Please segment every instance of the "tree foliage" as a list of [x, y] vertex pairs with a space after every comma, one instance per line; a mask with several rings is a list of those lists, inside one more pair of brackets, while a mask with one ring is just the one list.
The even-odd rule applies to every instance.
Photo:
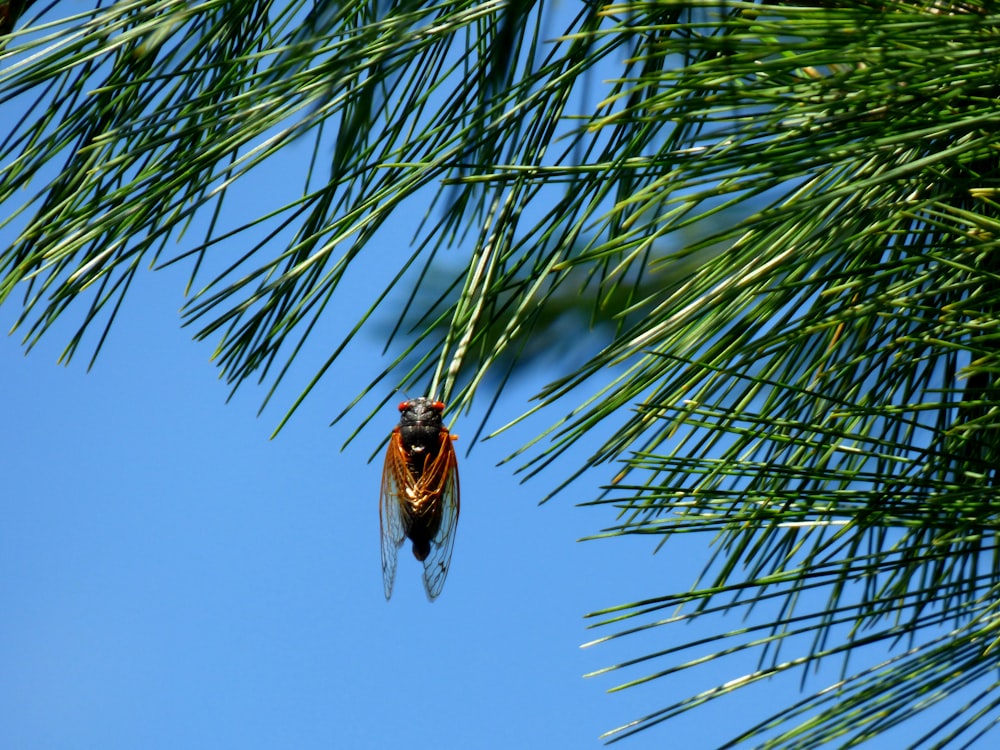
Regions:
[[[217, 362], [234, 387], [253, 377], [277, 387], [361, 257], [376, 251], [389, 221], [421, 205], [410, 248], [289, 409], [289, 416], [374, 313], [408, 285], [416, 329], [392, 332], [404, 341], [398, 358], [375, 380], [469, 406], [490, 371], [502, 375], [484, 393], [493, 398], [567, 308], [608, 324], [608, 341], [581, 366], [562, 372], [540, 393], [538, 411], [572, 398], [576, 407], [528, 450], [527, 469], [538, 472], [592, 429], [610, 435], [586, 466], [614, 461], [613, 480], [595, 502], [617, 506], [621, 522], [601, 535], [712, 533], [717, 555], [693, 588], [594, 613], [611, 638], [661, 628], [714, 612], [748, 613], [749, 624], [709, 639], [631, 660], [619, 667], [649, 664], [641, 683], [745, 652], [758, 655], [757, 669], [641, 718], [611, 736], [627, 735], [770, 677], [839, 661], [844, 675], [733, 739], [771, 746], [856, 745], [937, 704], [951, 712], [922, 739], [927, 746], [973, 741], [989, 726], [1000, 696], [993, 688], [998, 596], [998, 349], [1000, 190], [1000, 10], [994, 2], [639, 2], [566, 4], [462, 0], [275, 4], [264, 0], [120, 2], [80, 12], [78, 4], [3, 3], [0, 106], [19, 113], [0, 140], [0, 229], [15, 237], [0, 250], [0, 301], [20, 308], [17, 326], [29, 347], [70, 311], [77, 324], [66, 357], [95, 329], [97, 350], [140, 269], [183, 263], [191, 270], [185, 316], [200, 337], [218, 340]], [[312, 155], [253, 222], [232, 224], [226, 201], [243, 183], [305, 143]], [[459, 270], [441, 278], [441, 250], [464, 251]], [[226, 242], [252, 237], [236, 255]], [[979, 692], [966, 705], [958, 697], [971, 686]]]

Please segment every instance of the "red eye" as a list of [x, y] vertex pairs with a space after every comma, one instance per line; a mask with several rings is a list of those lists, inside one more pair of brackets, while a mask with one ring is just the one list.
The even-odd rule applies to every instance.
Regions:
[[439, 401], [435, 401], [430, 404], [431, 408], [439, 412], [445, 410], [445, 404]]
[[409, 405], [409, 401], [399, 402], [398, 409], [400, 412], [405, 411]]

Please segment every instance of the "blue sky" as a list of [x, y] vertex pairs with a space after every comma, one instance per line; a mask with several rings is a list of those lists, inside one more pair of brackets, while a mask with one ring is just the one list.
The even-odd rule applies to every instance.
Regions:
[[[419, 566], [403, 549], [392, 602], [382, 596], [377, 509], [380, 463], [366, 460], [399, 418], [393, 405], [344, 452], [339, 449], [354, 422], [328, 427], [359, 377], [381, 365], [379, 341], [366, 337], [275, 440], [268, 439], [281, 410], [255, 416], [262, 389], [248, 388], [227, 405], [206, 345], [194, 343], [178, 323], [179, 275], [147, 274], [90, 374], [81, 360], [66, 368], [54, 364], [64, 340], [59, 329], [26, 358], [14, 337], [0, 338], [3, 486], [0, 502], [0, 747], [21, 749], [386, 748], [428, 742], [445, 749], [599, 747], [598, 734], [754, 668], [752, 659], [729, 660], [611, 695], [604, 689], [666, 666], [660, 662], [589, 680], [583, 673], [716, 631], [719, 621], [669, 628], [582, 650], [578, 646], [606, 632], [586, 630], [585, 612], [686, 588], [705, 562], [709, 537], [683, 534], [654, 556], [654, 538], [577, 542], [610, 522], [607, 510], [574, 507], [594, 494], [585, 481], [542, 507], [537, 501], [562, 474], [522, 484], [499, 461], [527, 436], [524, 432], [481, 443], [466, 458], [461, 436], [476, 416], [459, 422], [463, 500], [452, 569], [440, 599], [430, 605], [422, 592]], [[759, 685], [625, 741], [621, 747], [716, 748], [736, 731], [797, 698], [795, 678]], [[540, 381], [525, 379], [511, 390], [495, 420], [499, 424], [517, 411]], [[8, 328], [15, 310], [5, 308], [0, 319]]]
[[[608, 679], [582, 680], [581, 674], [608, 664], [616, 650], [577, 648], [592, 637], [581, 616], [590, 610], [662, 589], [635, 577], [636, 568], [683, 585], [692, 571], [667, 554], [651, 556], [651, 544], [634, 541], [578, 543], [577, 538], [599, 528], [602, 511], [573, 508], [573, 492], [539, 508], [544, 481], [520, 485], [507, 467], [494, 466], [516, 442], [502, 439], [481, 444], [462, 463], [463, 504], [451, 574], [437, 603], [426, 602], [417, 563], [402, 553], [393, 600], [384, 602], [380, 573], [377, 501], [380, 464], [365, 459], [398, 418], [394, 408], [345, 452], [338, 451], [351, 422], [328, 428], [329, 418], [342, 404], [320, 398], [308, 403], [276, 440], [268, 440], [277, 412], [254, 416], [261, 391], [252, 389], [228, 405], [205, 346], [190, 342], [165, 291], [152, 282], [131, 302], [92, 372], [86, 374], [83, 359], [64, 369], [54, 363], [62, 342], [55, 336], [26, 358], [13, 336], [0, 340], [6, 428], [0, 437], [5, 476], [0, 514], [0, 594], [6, 610], [0, 635], [0, 748], [381, 748], [428, 740], [443, 748], [596, 747], [599, 733], [662, 704], [655, 690], [607, 696]], [[636, 748], [663, 742], [662, 732], [629, 743]], [[377, 341], [361, 348], [377, 359]], [[634, 643], [619, 654], [640, 653]]]

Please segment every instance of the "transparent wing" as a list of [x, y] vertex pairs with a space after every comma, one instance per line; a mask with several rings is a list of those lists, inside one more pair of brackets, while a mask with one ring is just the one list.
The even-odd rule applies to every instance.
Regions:
[[380, 498], [381, 555], [385, 596], [388, 601], [391, 596], [396, 571], [398, 551], [405, 538], [405, 526], [401, 506], [402, 491], [405, 486], [407, 471], [405, 457], [398, 428], [395, 428], [390, 438], [382, 474]]
[[441, 444], [438, 453], [425, 478], [431, 488], [440, 488], [441, 521], [437, 532], [431, 541], [431, 551], [424, 561], [424, 584], [428, 598], [431, 602], [441, 593], [450, 565], [460, 507], [460, 491], [457, 459], [452, 439], [447, 430], [441, 429]]

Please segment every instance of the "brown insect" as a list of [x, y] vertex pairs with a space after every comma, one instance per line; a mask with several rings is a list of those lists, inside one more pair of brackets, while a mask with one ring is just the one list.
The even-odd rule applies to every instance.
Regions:
[[382, 475], [380, 501], [381, 549], [384, 587], [386, 599], [391, 597], [397, 564], [397, 553], [405, 538], [411, 539], [413, 555], [424, 564], [424, 586], [429, 600], [433, 601], [441, 592], [450, 565], [460, 505], [460, 496], [457, 460], [451, 436], [442, 421], [443, 403], [422, 397], [399, 404], [400, 422], [391, 434]]

